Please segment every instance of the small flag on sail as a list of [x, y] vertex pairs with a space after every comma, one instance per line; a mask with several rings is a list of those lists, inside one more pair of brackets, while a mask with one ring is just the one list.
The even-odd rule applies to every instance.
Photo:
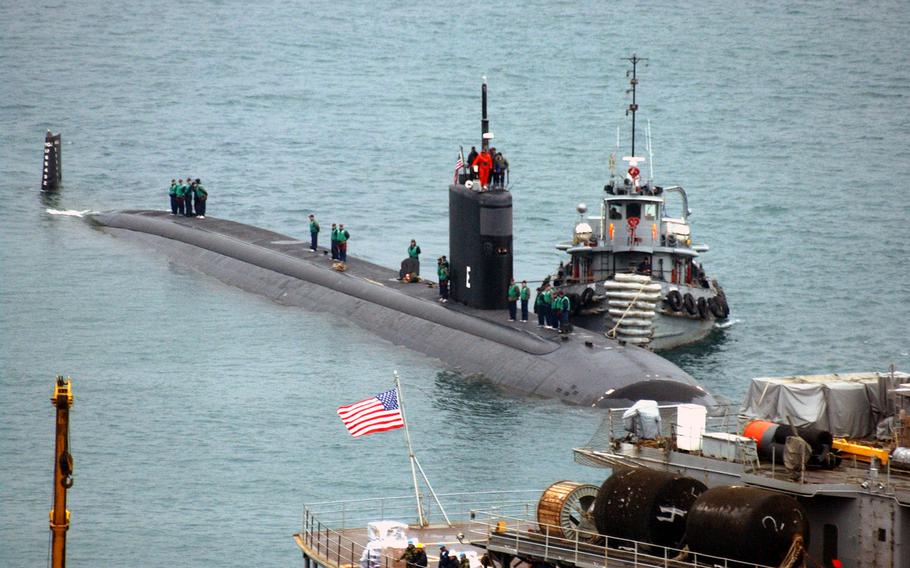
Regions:
[[391, 389], [375, 396], [349, 405], [338, 407], [337, 412], [346, 427], [354, 438], [373, 433], [404, 427], [404, 424], [398, 400], [397, 389]]
[[455, 165], [455, 170], [453, 183], [457, 183], [458, 177], [458, 171], [464, 168], [464, 162], [460, 154]]

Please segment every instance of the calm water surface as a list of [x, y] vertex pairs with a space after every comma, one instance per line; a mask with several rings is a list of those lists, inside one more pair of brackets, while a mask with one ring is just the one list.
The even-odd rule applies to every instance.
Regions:
[[[419, 240], [428, 259], [447, 252], [446, 188], [459, 146], [478, 142], [480, 76], [489, 76], [492, 129], [511, 163], [515, 206], [516, 275], [538, 280], [561, 259], [551, 245], [569, 236], [576, 202], [597, 203], [619, 124], [627, 132], [625, 61], [634, 50], [651, 60], [641, 71], [641, 121], [652, 120], [655, 178], [688, 188], [697, 240], [713, 246], [704, 263], [726, 288], [736, 324], [704, 344], [668, 355], [715, 392], [739, 400], [752, 376], [910, 367], [907, 190], [910, 177], [910, 8], [906, 2], [831, 3], [675, 3], [525, 2], [522, 6], [429, 2], [416, 6], [326, 2], [6, 2], [0, 4], [0, 189], [5, 197], [0, 222], [0, 566], [37, 566], [47, 559], [53, 436], [52, 378], [57, 372], [74, 376], [76, 401], [71, 423], [77, 478], [70, 495], [69, 561], [72, 566], [300, 565], [292, 540], [305, 501], [408, 493], [408, 465], [399, 431], [353, 441], [345, 432], [333, 409], [389, 387], [393, 368], [401, 371], [417, 448], [431, 480], [442, 491], [539, 488], [563, 478], [600, 482], [604, 473], [572, 464], [570, 448], [586, 441], [600, 420], [596, 411], [512, 396], [447, 374], [438, 362], [387, 343], [331, 316], [282, 307], [96, 231], [79, 218], [48, 215], [47, 209], [163, 208], [171, 177], [201, 177], [212, 194], [209, 213], [305, 237], [305, 214], [315, 210], [324, 224], [343, 221], [352, 231], [351, 254], [396, 267], [411, 237]], [[47, 127], [64, 133], [65, 190], [52, 201], [39, 196], [41, 147]]]

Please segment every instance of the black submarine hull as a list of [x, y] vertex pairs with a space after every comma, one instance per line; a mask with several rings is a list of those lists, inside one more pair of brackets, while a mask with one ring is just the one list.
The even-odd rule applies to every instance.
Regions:
[[652, 399], [665, 404], [692, 402], [712, 407], [716, 401], [684, 371], [652, 352], [633, 346], [625, 346], [585, 330], [577, 330], [564, 339], [553, 331], [540, 329], [531, 323], [506, 323], [504, 310], [481, 310], [453, 303], [439, 304], [436, 287], [398, 282], [395, 271], [350, 256], [345, 273], [332, 270], [330, 260], [322, 251], [311, 253], [308, 243], [267, 230], [227, 220], [176, 217], [161, 211], [114, 211], [92, 215], [91, 220], [108, 233], [138, 241], [226, 283], [285, 304], [337, 314], [391, 342], [442, 360], [447, 368], [464, 375], [479, 374], [500, 387], [518, 393], [558, 399], [571, 404], [605, 407], [626, 407], [640, 399]]

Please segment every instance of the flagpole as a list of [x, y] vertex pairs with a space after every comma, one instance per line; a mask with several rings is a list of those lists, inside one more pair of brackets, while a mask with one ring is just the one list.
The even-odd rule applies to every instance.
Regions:
[[412, 472], [412, 478], [417, 504], [419, 523], [421, 527], [428, 525], [424, 515], [423, 508], [421, 503], [419, 489], [415, 464], [416, 464], [416, 458], [413, 451], [402, 397], [399, 376], [396, 370], [394, 376], [398, 401], [399, 409], [401, 413], [405, 431], [410, 464]]
[[430, 483], [428, 478], [418, 460], [415, 454], [414, 460], [423, 478], [426, 483], [433, 498], [440, 510], [448, 526], [453, 526], [444, 508], [435, 492]]

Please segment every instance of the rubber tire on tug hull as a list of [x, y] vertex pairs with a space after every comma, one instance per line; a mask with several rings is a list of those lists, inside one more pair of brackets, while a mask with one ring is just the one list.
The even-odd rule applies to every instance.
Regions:
[[701, 319], [707, 319], [709, 315], [708, 305], [707, 304], [707, 300], [703, 297], [699, 297], [696, 303], [698, 314]]
[[722, 310], [723, 314], [722, 318], [724, 319], [728, 317], [730, 313], [730, 309], [727, 301], [724, 294], [719, 294], [717, 297], [718, 302]]
[[728, 558], [752, 564], [779, 566], [789, 550], [794, 536], [802, 535], [804, 540], [803, 549], [809, 549], [809, 524], [806, 509], [794, 498], [786, 495], [752, 487], [734, 486], [723, 486], [710, 489], [700, 495], [689, 510], [686, 533], [686, 543], [692, 552]]
[[570, 303], [570, 313], [573, 317], [578, 314], [581, 308], [579, 300], [579, 295], [575, 292], [566, 294], [569, 299]]
[[718, 297], [711, 297], [708, 301], [708, 306], [709, 310], [713, 316], [717, 319], [724, 319], [724, 310], [717, 298]]
[[586, 307], [591, 306], [594, 295], [594, 290], [590, 288], [587, 288], [581, 293], [580, 300], [581, 307]]
[[675, 290], [671, 290], [666, 296], [665, 301], [670, 310], [677, 312], [682, 309], [683, 300], [682, 296], [679, 291]]
[[696, 303], [694, 297], [690, 293], [686, 293], [683, 297], [683, 306], [688, 314], [693, 316], [697, 314], [697, 308]]
[[[656, 545], [678, 548], [683, 544], [686, 528], [686, 512], [695, 501], [697, 496], [707, 489], [703, 483], [695, 479], [666, 472], [647, 469], [630, 469], [617, 472], [605, 480], [598, 492], [594, 507], [594, 516], [598, 531], [605, 536], [648, 542]], [[673, 514], [670, 522], [666, 521], [667, 510], [682, 511], [681, 515]]]

